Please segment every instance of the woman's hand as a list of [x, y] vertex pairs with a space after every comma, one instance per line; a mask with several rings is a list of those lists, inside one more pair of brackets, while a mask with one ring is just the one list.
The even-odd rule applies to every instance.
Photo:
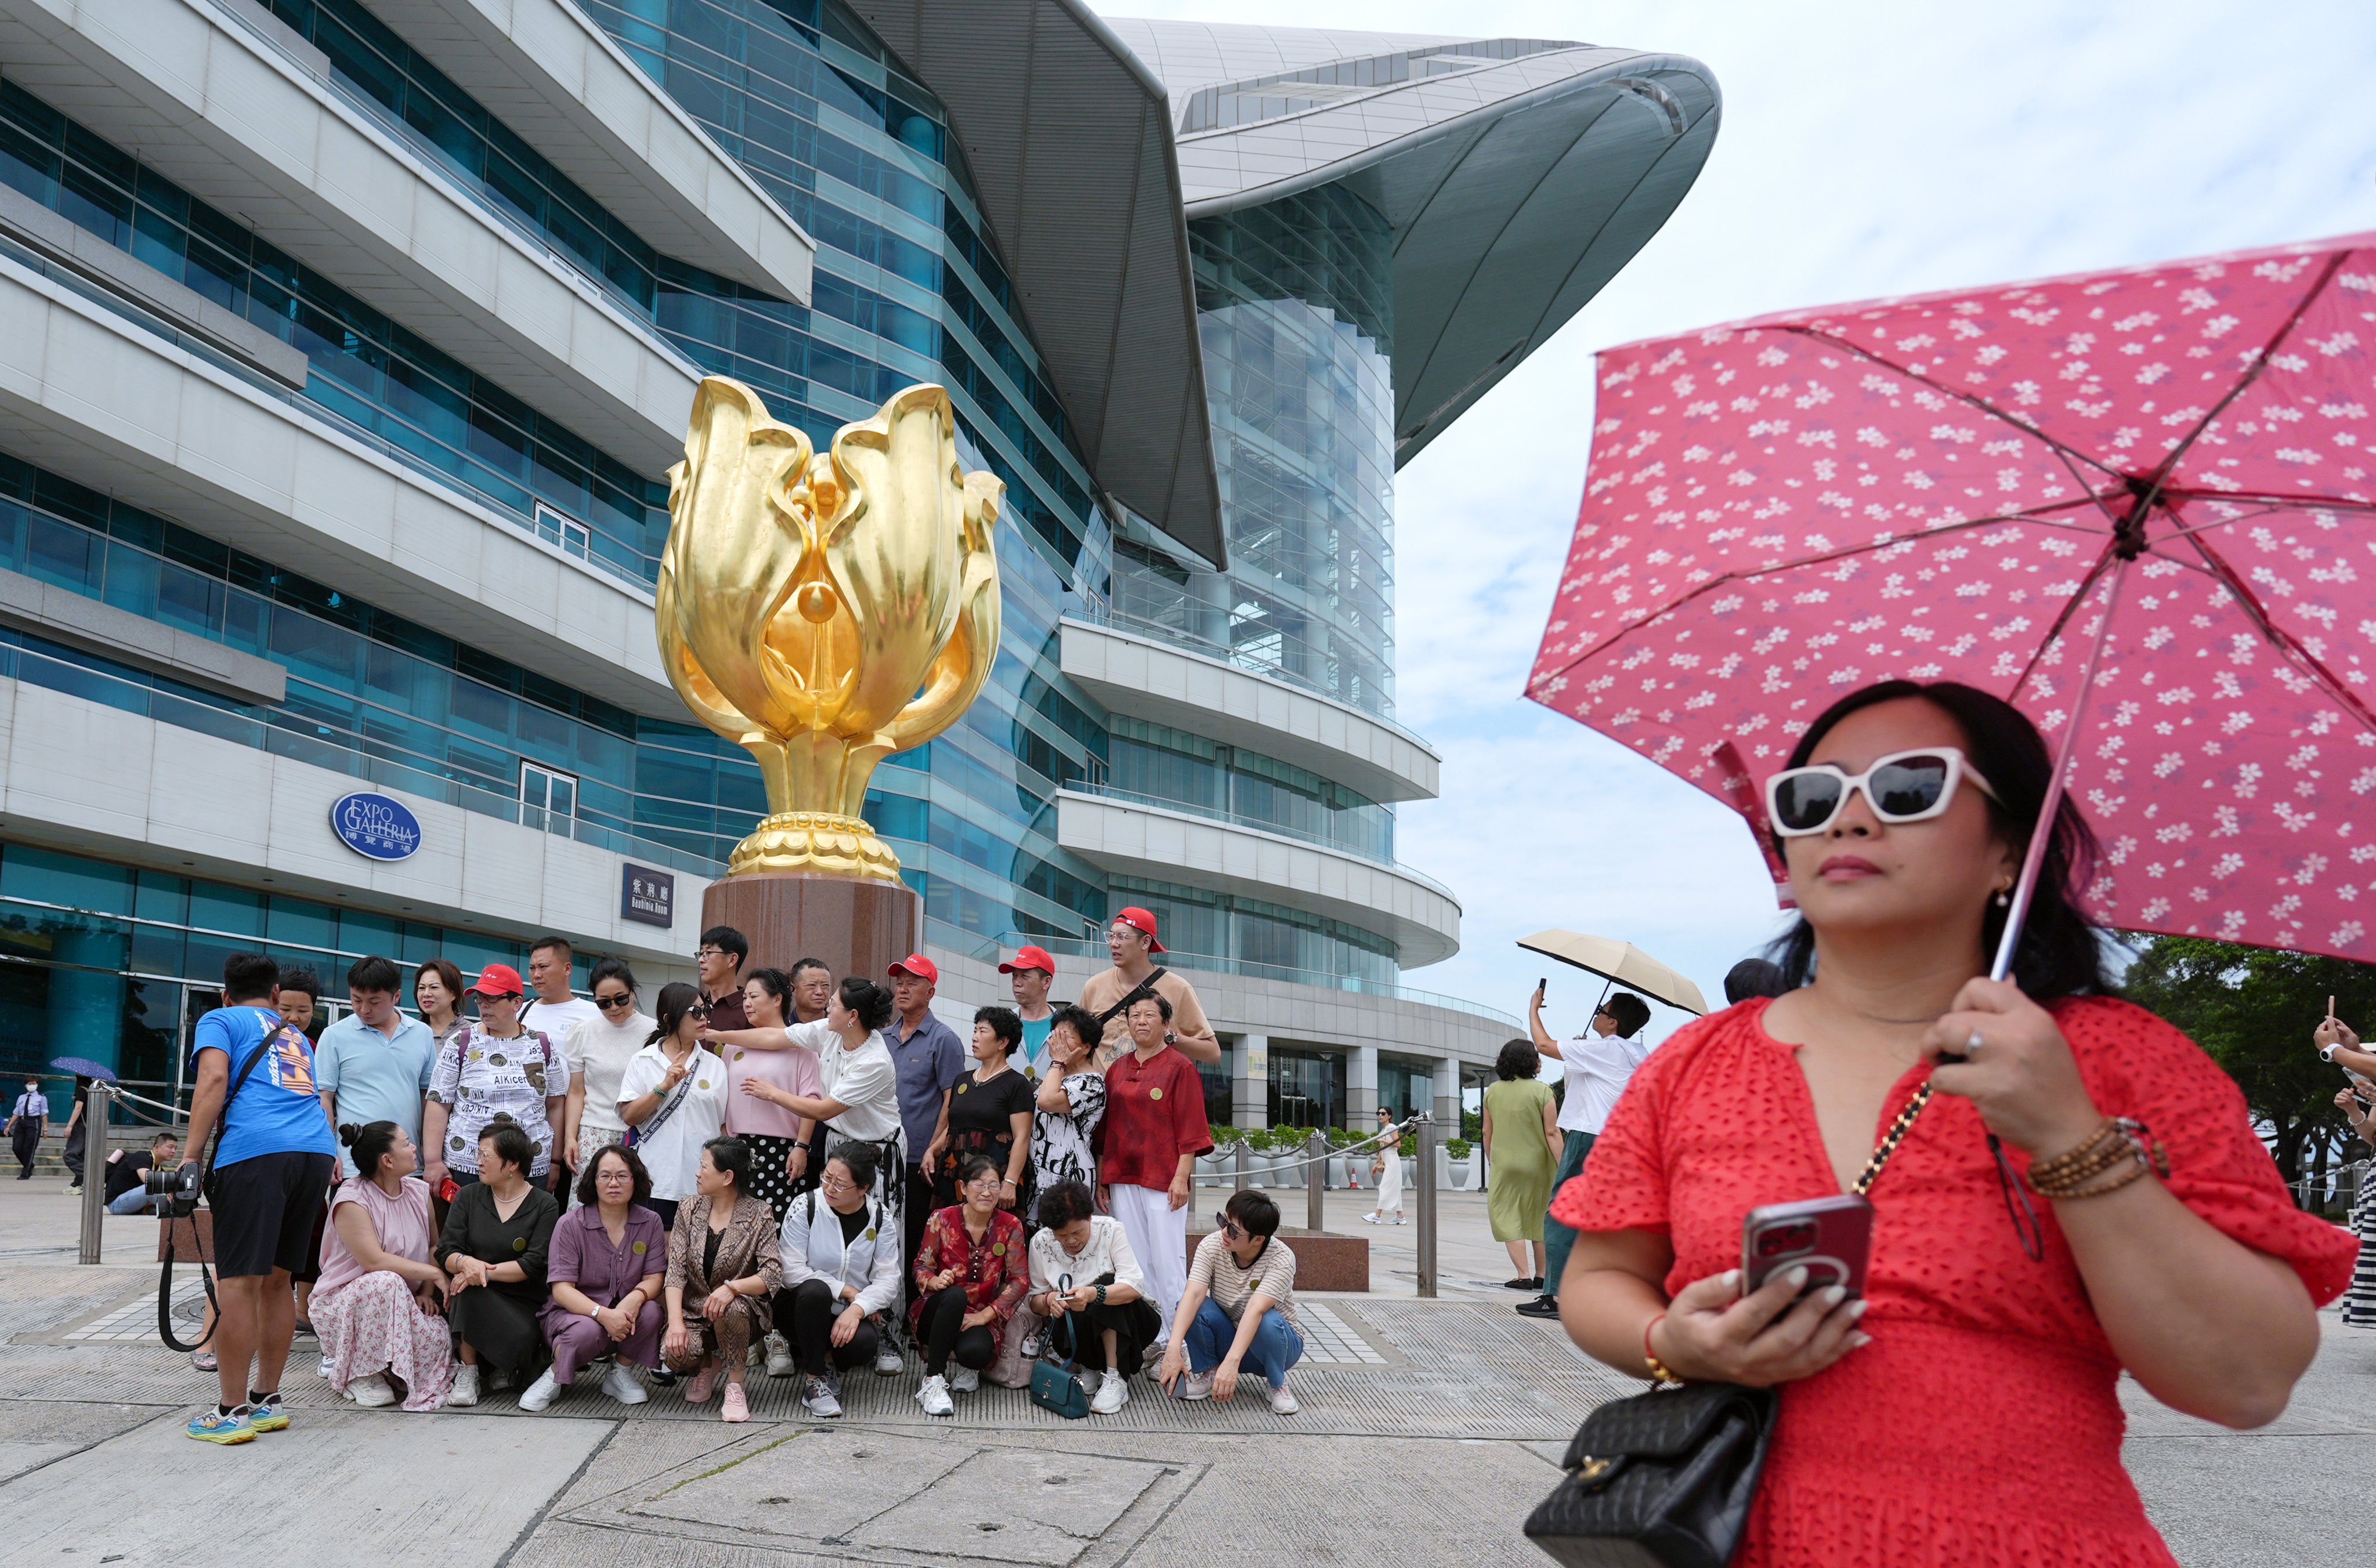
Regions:
[[1922, 1039], [1923, 1054], [1938, 1063], [1930, 1080], [1940, 1091], [1971, 1099], [1990, 1132], [2035, 1158], [2052, 1158], [2078, 1146], [2095, 1134], [2103, 1118], [2087, 1093], [2068, 1044], [2052, 1016], [2011, 983], [1979, 978], [1967, 981], [1957, 993], [1953, 1009], [1934, 1022]]
[[1174, 1392], [1174, 1384], [1185, 1374], [1187, 1364], [1180, 1336], [1175, 1335], [1167, 1348], [1157, 1374], [1157, 1380], [1168, 1394]]
[[862, 1309], [853, 1301], [837, 1316], [829, 1335], [830, 1343], [838, 1348], [849, 1344], [857, 1330], [863, 1323], [865, 1314]]
[[672, 1320], [663, 1337], [663, 1357], [671, 1360], [681, 1360], [689, 1355], [692, 1340], [689, 1325], [681, 1318]]
[[474, 1287], [485, 1287], [488, 1283], [488, 1266], [483, 1261], [457, 1252], [449, 1258], [449, 1270], [454, 1282], [448, 1286], [448, 1297], [455, 1291]]
[[1168, 1206], [1172, 1212], [1185, 1208], [1191, 1198], [1191, 1175], [1186, 1172], [1176, 1173], [1168, 1192]]
[[1834, 1286], [1798, 1300], [1808, 1273], [1803, 1266], [1786, 1271], [1746, 1298], [1740, 1297], [1739, 1270], [1704, 1277], [1683, 1288], [1650, 1331], [1649, 1347], [1669, 1372], [1689, 1381], [1713, 1380], [1765, 1387], [1813, 1374], [1870, 1339], [1855, 1326], [1868, 1304], [1861, 1299], [1847, 1301], [1843, 1287]]
[[1240, 1361], [1234, 1354], [1225, 1356], [1215, 1370], [1211, 1395], [1215, 1402], [1226, 1402], [1233, 1397], [1240, 1372]]
[[795, 1143], [787, 1157], [786, 1168], [788, 1176], [796, 1182], [803, 1177], [806, 1170], [809, 1151], [805, 1145]]
[[2313, 1034], [2313, 1045], [2322, 1050], [2340, 1046], [2346, 1049], [2358, 1050], [2360, 1046], [2359, 1037], [2346, 1025], [2337, 1018], [2330, 1016], [2320, 1025]]
[[434, 1195], [449, 1177], [448, 1168], [442, 1158], [433, 1157], [424, 1164], [422, 1172], [424, 1180]]
[[771, 1103], [780, 1103], [786, 1096], [783, 1091], [756, 1078], [744, 1078], [741, 1088], [745, 1095]]
[[958, 1270], [952, 1266], [941, 1271], [927, 1282], [927, 1289], [932, 1291], [936, 1291], [945, 1289], [956, 1282], [958, 1277]]
[[674, 1090], [690, 1074], [691, 1064], [689, 1060], [684, 1063], [672, 1064], [668, 1067], [657, 1092], [663, 1095]]
[[594, 1319], [612, 1341], [623, 1341], [633, 1330], [633, 1322], [623, 1310], [615, 1307], [598, 1307], [593, 1315]]
[[961, 1320], [961, 1331], [988, 1324], [995, 1318], [994, 1308], [986, 1307], [965, 1313]]
[[2347, 1087], [2334, 1095], [2334, 1103], [2350, 1118], [2356, 1121], [2359, 1119], [2357, 1097], [2353, 1089]]
[[720, 1321], [740, 1295], [729, 1285], [719, 1285], [705, 1299], [702, 1309], [704, 1315], [713, 1322]]

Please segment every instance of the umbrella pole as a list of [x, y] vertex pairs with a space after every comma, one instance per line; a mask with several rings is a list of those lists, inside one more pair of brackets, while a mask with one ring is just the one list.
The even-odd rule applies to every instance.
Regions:
[[2107, 579], [2107, 592], [2094, 642], [2073, 694], [2068, 721], [2054, 752], [2051, 777], [2011, 898], [2006, 920], [1990, 971], [1991, 980], [2007, 980], [2061, 803], [2065, 796], [2069, 767], [2129, 564], [2126, 559], [2117, 559]]

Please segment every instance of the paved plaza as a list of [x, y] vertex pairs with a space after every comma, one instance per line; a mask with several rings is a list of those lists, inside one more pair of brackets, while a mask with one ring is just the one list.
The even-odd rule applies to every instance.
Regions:
[[[961, 1397], [954, 1420], [925, 1418], [910, 1397], [917, 1377], [848, 1379], [845, 1420], [821, 1425], [799, 1418], [789, 1381], [753, 1377], [753, 1421], [735, 1428], [663, 1391], [627, 1414], [587, 1383], [547, 1415], [522, 1417], [506, 1392], [469, 1411], [419, 1415], [344, 1408], [313, 1374], [310, 1340], [292, 1360], [291, 1429], [229, 1450], [187, 1442], [180, 1424], [213, 1385], [155, 1338], [154, 1221], [112, 1219], [104, 1265], [75, 1263], [76, 1203], [47, 1181], [0, 1183], [0, 1378], [16, 1397], [0, 1408], [0, 1562], [78, 1568], [203, 1562], [234, 1538], [278, 1556], [294, 1540], [307, 1568], [432, 1559], [445, 1568], [642, 1565], [978, 1564], [981, 1568], [1334, 1563], [1528, 1564], [1546, 1561], [1518, 1532], [1525, 1512], [1552, 1485], [1563, 1440], [1591, 1404], [1631, 1388], [1574, 1350], [1555, 1326], [1517, 1317], [1477, 1198], [1445, 1197], [1444, 1296], [1416, 1299], [1411, 1226], [1379, 1232], [1372, 1294], [1303, 1297], [1308, 1357], [1293, 1377], [1303, 1411], [1283, 1420], [1252, 1398], [1191, 1407], [1157, 1396], [1143, 1380], [1120, 1416], [1065, 1423], [1003, 1388]], [[2359, 1538], [2358, 1479], [2376, 1461], [2376, 1341], [2326, 1315], [2326, 1347], [2285, 1418], [2263, 1433], [2227, 1433], [2165, 1411], [2132, 1389], [2129, 1457], [2155, 1516], [2187, 1568], [2339, 1562]], [[1330, 1194], [1332, 1229], [1367, 1206]]]

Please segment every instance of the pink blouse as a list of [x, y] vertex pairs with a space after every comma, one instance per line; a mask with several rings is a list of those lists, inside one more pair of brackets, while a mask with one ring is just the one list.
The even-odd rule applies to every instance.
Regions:
[[375, 1182], [355, 1176], [339, 1184], [331, 1199], [331, 1222], [325, 1227], [321, 1256], [322, 1271], [315, 1289], [325, 1293], [361, 1278], [367, 1271], [347, 1248], [336, 1227], [336, 1215], [340, 1205], [359, 1204], [365, 1209], [383, 1251], [420, 1263], [431, 1262], [433, 1235], [429, 1187], [418, 1177], [402, 1178], [399, 1194], [392, 1196]]
[[720, 1044], [727, 1069], [726, 1132], [731, 1134], [790, 1138], [797, 1135], [799, 1117], [782, 1107], [742, 1092], [743, 1080], [753, 1077], [788, 1092], [810, 1098], [823, 1098], [819, 1062], [814, 1052], [797, 1047], [772, 1051]]

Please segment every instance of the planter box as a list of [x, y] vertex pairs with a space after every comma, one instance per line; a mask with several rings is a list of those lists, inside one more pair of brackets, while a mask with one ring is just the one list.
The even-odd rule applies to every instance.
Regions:
[[[1366, 1237], [1312, 1231], [1282, 1226], [1276, 1238], [1289, 1246], [1296, 1257], [1295, 1286], [1299, 1290], [1363, 1292], [1369, 1291], [1369, 1243]], [[1196, 1247], [1207, 1232], [1193, 1229], [1187, 1240], [1187, 1258], [1193, 1262]]]

